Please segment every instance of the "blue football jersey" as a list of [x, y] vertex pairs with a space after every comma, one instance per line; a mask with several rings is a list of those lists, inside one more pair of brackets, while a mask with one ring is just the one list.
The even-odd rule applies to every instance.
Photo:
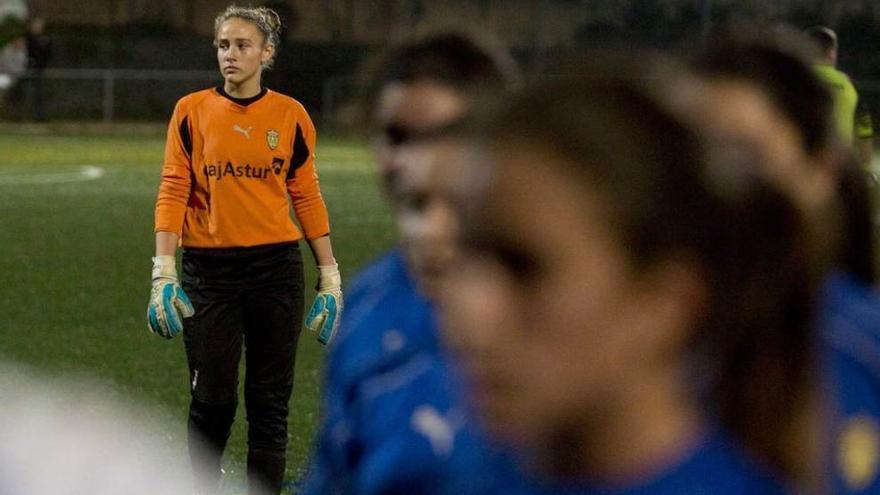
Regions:
[[309, 471], [299, 493], [314, 494], [335, 494], [452, 493], [446, 481], [465, 482], [470, 486], [480, 487], [482, 472], [474, 469], [481, 444], [457, 395], [457, 385], [447, 358], [440, 347], [434, 312], [430, 303], [418, 293], [398, 251], [393, 251], [364, 270], [348, 290], [347, 308], [338, 333], [331, 346], [326, 371], [323, 418]]
[[348, 290], [347, 311], [328, 355], [322, 419], [310, 468], [298, 494], [373, 494], [540, 495], [558, 493], [577, 495], [626, 495], [687, 493], [733, 495], [786, 493], [771, 476], [754, 464], [721, 434], [715, 434], [679, 463], [650, 479], [613, 487], [584, 482], [546, 483], [527, 477], [507, 453], [496, 448], [485, 439], [465, 407], [453, 361], [441, 349], [433, 308], [417, 291], [399, 252], [394, 251], [364, 270]]
[[830, 388], [830, 395], [833, 399], [830, 430], [831, 448], [828, 453], [833, 494], [857, 494], [880, 493], [878, 470], [880, 463], [880, 300], [871, 288], [851, 277], [839, 273], [831, 277], [825, 286], [822, 301], [820, 345], [824, 351], [825, 385]]
[[652, 475], [645, 475], [636, 479], [598, 482], [585, 479], [542, 481], [536, 478], [527, 479], [512, 464], [508, 464], [508, 475], [497, 477], [497, 484], [486, 493], [512, 495], [688, 495], [780, 495], [791, 493], [762, 466], [752, 461], [740, 447], [715, 428], [699, 445], [666, 468]]

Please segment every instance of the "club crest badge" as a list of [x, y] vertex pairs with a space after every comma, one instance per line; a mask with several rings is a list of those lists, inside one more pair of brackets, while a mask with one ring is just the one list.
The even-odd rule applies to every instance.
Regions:
[[839, 472], [849, 489], [856, 491], [860, 491], [870, 486], [877, 476], [880, 463], [880, 429], [875, 419], [865, 415], [857, 415], [849, 420], [843, 428], [838, 439], [837, 452], [837, 461]]
[[279, 143], [280, 136], [279, 132], [273, 129], [267, 131], [266, 139], [267, 137], [267, 143], [270, 150], [275, 150]]

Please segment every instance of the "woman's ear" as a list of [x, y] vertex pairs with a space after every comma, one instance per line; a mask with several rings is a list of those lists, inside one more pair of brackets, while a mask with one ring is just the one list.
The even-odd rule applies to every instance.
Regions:
[[681, 351], [682, 347], [689, 341], [693, 331], [706, 314], [709, 303], [709, 289], [702, 269], [698, 264], [682, 257], [658, 263], [641, 276], [642, 294], [640, 303], [645, 313], [650, 315], [651, 320], [650, 331], [642, 338], [655, 340], [656, 348], [662, 349], [664, 355], [671, 355]]
[[266, 43], [263, 48], [261, 56], [261, 63], [264, 64], [268, 63], [272, 58], [274, 54], [275, 48], [274, 44], [270, 43]]

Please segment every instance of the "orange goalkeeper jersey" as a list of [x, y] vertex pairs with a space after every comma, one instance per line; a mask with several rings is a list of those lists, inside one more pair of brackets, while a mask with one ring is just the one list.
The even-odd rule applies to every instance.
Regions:
[[[329, 234], [328, 214], [320, 190], [314, 160], [316, 133], [313, 123], [302, 105], [290, 97], [265, 89], [256, 97], [245, 100], [232, 99], [218, 87], [188, 94], [178, 101], [168, 128], [164, 162], [155, 212], [155, 231], [177, 232], [184, 247], [245, 247], [297, 240], [302, 238], [313, 239]], [[302, 229], [301, 233], [291, 218], [291, 205]]]

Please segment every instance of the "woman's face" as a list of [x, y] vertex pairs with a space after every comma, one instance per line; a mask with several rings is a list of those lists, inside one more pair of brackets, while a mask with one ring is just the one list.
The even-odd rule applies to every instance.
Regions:
[[464, 100], [458, 92], [442, 84], [425, 81], [413, 83], [391, 83], [380, 94], [377, 107], [375, 148], [379, 172], [393, 208], [408, 266], [423, 292], [433, 298], [439, 282], [454, 261], [456, 250], [457, 220], [452, 210], [445, 181], [456, 173], [460, 160], [455, 156], [458, 148], [454, 142], [438, 136], [439, 132], [459, 119], [464, 111]]
[[262, 64], [270, 60], [274, 50], [273, 46], [266, 43], [263, 35], [253, 23], [242, 19], [233, 17], [222, 23], [216, 34], [217, 57], [220, 70], [225, 80], [228, 85], [239, 86], [255, 80], [259, 82]]
[[457, 138], [447, 137], [437, 139], [421, 151], [419, 161], [401, 169], [395, 189], [395, 215], [400, 234], [400, 239], [410, 271], [414, 276], [423, 294], [434, 299], [440, 290], [443, 278], [458, 266], [460, 253], [459, 238], [460, 221], [456, 207], [462, 191], [467, 189], [467, 182], [473, 171], [466, 144]]
[[395, 192], [396, 182], [402, 169], [421, 165], [423, 151], [431, 146], [438, 131], [457, 121], [465, 110], [465, 100], [459, 92], [448, 86], [434, 81], [418, 81], [414, 82], [394, 82], [384, 86], [378, 96], [374, 118], [375, 135], [373, 140], [379, 174], [385, 189], [392, 201], [396, 201]]
[[629, 387], [638, 386], [641, 378], [667, 361], [682, 324], [682, 302], [660, 269], [652, 269], [635, 274], [616, 233], [612, 230], [602, 196], [576, 176], [563, 171], [566, 163], [550, 154], [511, 148], [497, 152], [493, 179], [472, 222], [464, 224], [468, 238], [460, 268], [450, 272], [440, 298], [447, 339], [462, 361], [476, 404], [492, 433], [511, 442], [539, 443], [561, 427], [587, 421]]

